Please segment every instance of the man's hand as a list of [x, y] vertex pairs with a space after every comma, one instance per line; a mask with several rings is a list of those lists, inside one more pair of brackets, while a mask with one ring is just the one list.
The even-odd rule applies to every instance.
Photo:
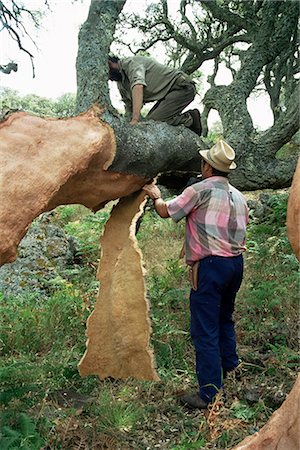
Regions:
[[152, 200], [153, 200], [155, 209], [159, 216], [163, 218], [167, 218], [170, 217], [168, 212], [167, 205], [164, 201], [161, 196], [161, 193], [158, 187], [153, 183], [149, 184], [143, 185], [143, 189]]
[[149, 184], [147, 184], [143, 186], [143, 189], [152, 200], [157, 200], [155, 199], [161, 198], [161, 193], [158, 187], [153, 183]]
[[133, 119], [130, 121], [130, 125], [135, 125], [140, 122], [139, 121], [138, 119]]

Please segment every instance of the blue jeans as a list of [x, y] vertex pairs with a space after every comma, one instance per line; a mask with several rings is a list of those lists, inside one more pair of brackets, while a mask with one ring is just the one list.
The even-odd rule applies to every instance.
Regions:
[[190, 331], [196, 354], [196, 372], [198, 380], [201, 398], [207, 402], [211, 401], [222, 386], [222, 370], [233, 370], [238, 364], [238, 356], [236, 350], [236, 340], [234, 324], [232, 317], [236, 295], [241, 285], [243, 274], [243, 255], [233, 257], [210, 256], [200, 260], [198, 276], [198, 287], [196, 291], [191, 290], [190, 297], [190, 306], [191, 318]]

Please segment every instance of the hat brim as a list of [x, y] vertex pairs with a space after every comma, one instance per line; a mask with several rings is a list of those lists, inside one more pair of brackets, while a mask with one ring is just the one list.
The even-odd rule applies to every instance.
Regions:
[[228, 173], [235, 169], [237, 167], [235, 162], [231, 162], [230, 166], [219, 164], [216, 163], [209, 158], [209, 150], [200, 150], [199, 153], [204, 160], [210, 165], [216, 169], [222, 172]]

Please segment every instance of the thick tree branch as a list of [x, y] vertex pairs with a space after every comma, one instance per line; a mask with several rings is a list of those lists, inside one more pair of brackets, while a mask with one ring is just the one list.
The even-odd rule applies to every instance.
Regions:
[[[152, 121], [145, 121], [133, 126], [129, 125], [124, 121], [105, 113], [102, 118], [113, 127], [116, 135], [117, 153], [115, 158], [108, 171], [111, 171], [138, 175], [144, 177], [151, 178], [155, 176], [159, 173], [175, 170], [177, 171], [200, 170], [199, 164], [200, 160], [198, 152], [199, 146], [204, 148], [205, 146], [198, 136], [183, 126], [173, 126], [163, 123]], [[195, 168], [195, 160], [198, 162]], [[151, 136], [151, 140], [149, 142], [149, 136]]]
[[208, 116], [210, 112], [211, 108], [210, 108], [205, 105], [204, 104], [204, 108], [201, 115], [202, 132], [202, 136], [205, 137], [207, 137], [208, 133]]
[[224, 21], [231, 25], [233, 25], [241, 29], [246, 29], [251, 28], [252, 24], [248, 22], [245, 18], [238, 15], [238, 14], [234, 13], [224, 6], [220, 7], [216, 0], [197, 0], [208, 10], [212, 13], [213, 17], [223, 22]]

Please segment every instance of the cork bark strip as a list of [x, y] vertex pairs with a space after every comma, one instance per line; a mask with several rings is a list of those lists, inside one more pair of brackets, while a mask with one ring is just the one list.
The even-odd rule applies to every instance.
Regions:
[[149, 317], [149, 305], [147, 301], [141, 250], [139, 250], [135, 236], [136, 222], [141, 215], [145, 202], [145, 194], [140, 192], [121, 199], [112, 211], [100, 241], [102, 254], [98, 272], [98, 278], [100, 282], [100, 288], [94, 311], [88, 319], [87, 328], [87, 349], [79, 364], [79, 371], [82, 376], [91, 375], [97, 375], [102, 379], [109, 377], [124, 379], [130, 377], [143, 380], [159, 380], [155, 367], [153, 351], [150, 347], [150, 339], [151, 329]]

